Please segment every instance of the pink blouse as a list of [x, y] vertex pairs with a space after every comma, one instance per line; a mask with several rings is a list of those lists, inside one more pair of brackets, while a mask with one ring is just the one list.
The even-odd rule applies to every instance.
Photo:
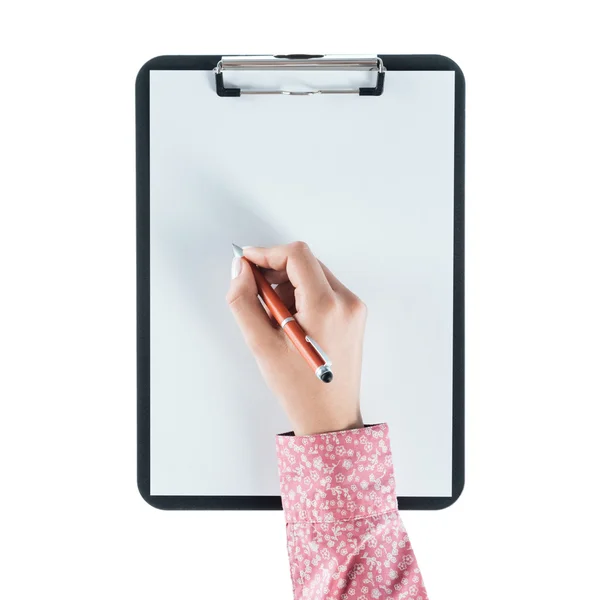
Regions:
[[295, 600], [355, 600], [392, 599], [427, 600], [427, 595], [413, 551], [398, 511], [388, 425], [381, 424], [345, 431], [303, 436], [277, 435], [277, 452], [282, 501], [286, 521], [288, 554]]

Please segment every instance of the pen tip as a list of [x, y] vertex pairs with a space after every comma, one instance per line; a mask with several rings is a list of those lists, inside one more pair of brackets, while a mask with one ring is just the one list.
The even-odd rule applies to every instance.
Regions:
[[233, 250], [234, 256], [241, 257], [243, 256], [243, 249], [237, 245], [232, 243]]

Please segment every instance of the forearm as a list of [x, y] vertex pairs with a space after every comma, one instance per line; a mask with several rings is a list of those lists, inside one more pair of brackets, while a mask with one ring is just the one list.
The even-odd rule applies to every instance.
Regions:
[[282, 499], [286, 519], [290, 566], [295, 598], [317, 600], [370, 600], [374, 598], [413, 598], [425, 600], [427, 596], [411, 546], [398, 513], [393, 469], [387, 424], [382, 424], [353, 430], [307, 436], [278, 435], [277, 446]]

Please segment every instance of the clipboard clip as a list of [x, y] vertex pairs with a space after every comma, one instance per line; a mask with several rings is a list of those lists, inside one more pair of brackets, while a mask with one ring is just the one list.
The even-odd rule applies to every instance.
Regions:
[[[236, 56], [222, 57], [214, 70], [217, 95], [221, 97], [238, 97], [242, 95], [302, 95], [307, 96], [327, 94], [355, 94], [363, 96], [381, 96], [384, 88], [385, 69], [382, 59], [377, 56], [360, 56], [356, 57], [341, 55], [323, 55], [291, 54], [289, 55], [259, 56]], [[312, 71], [316, 70], [329, 71], [349, 70], [354, 71], [377, 71], [376, 85], [372, 87], [361, 87], [353, 89], [320, 89], [309, 91], [265, 90], [254, 90], [225, 86], [223, 75], [225, 71], [235, 71], [250, 70], [259, 71], [269, 70], [282, 71], [295, 70]]]

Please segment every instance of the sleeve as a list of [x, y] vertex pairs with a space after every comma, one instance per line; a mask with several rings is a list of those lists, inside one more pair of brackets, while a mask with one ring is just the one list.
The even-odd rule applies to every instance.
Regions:
[[287, 544], [294, 595], [294, 600], [387, 600], [392, 599], [427, 600], [427, 595], [415, 557], [398, 511], [388, 426], [384, 423], [353, 430], [303, 436], [284, 434], [277, 436], [277, 453], [282, 502], [286, 520]]

